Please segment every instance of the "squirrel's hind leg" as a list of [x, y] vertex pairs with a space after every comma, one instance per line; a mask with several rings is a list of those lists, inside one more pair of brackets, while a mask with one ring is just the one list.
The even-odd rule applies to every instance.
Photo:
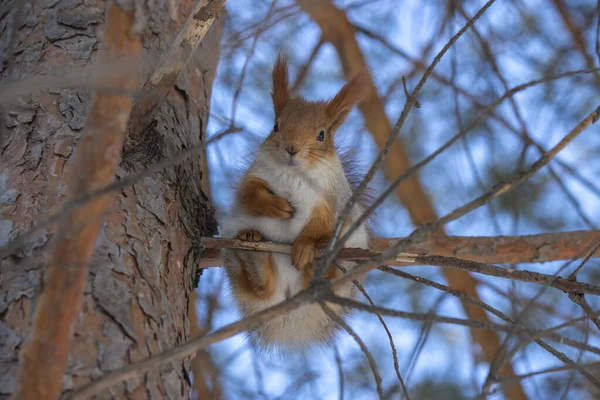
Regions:
[[[276, 284], [276, 270], [271, 253], [257, 251], [241, 250], [232, 250], [226, 252], [226, 258], [230, 260], [227, 264], [227, 270], [233, 285], [237, 290], [241, 290], [247, 294], [264, 299], [269, 297], [273, 294]], [[252, 229], [238, 231], [238, 238], [242, 240], [257, 241], [262, 240], [263, 236], [259, 231]]]
[[256, 295], [261, 298], [267, 298], [271, 296], [275, 288], [276, 282], [276, 272], [271, 253], [240, 250], [233, 252], [239, 262], [245, 285]]

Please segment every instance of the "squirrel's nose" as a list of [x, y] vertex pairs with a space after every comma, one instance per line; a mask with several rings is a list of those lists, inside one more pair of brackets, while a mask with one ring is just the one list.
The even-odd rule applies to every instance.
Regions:
[[296, 155], [299, 151], [299, 149], [297, 146], [293, 145], [290, 145], [286, 147], [286, 151], [292, 156]]

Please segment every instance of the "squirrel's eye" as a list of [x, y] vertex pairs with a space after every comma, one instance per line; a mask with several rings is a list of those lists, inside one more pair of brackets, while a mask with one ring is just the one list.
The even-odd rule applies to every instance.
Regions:
[[274, 129], [273, 127], [274, 132], [278, 132], [279, 131], [279, 127], [277, 123], [274, 124]]
[[319, 141], [323, 141], [325, 137], [325, 132], [323, 131], [319, 131], [321, 132], [317, 135], [316, 140]]

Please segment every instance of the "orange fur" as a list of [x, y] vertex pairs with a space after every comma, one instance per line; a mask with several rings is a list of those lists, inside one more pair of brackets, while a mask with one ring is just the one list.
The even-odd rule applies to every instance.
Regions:
[[314, 260], [315, 254], [317, 247], [325, 247], [331, 238], [333, 234], [335, 219], [335, 214], [331, 206], [329, 201], [324, 201], [315, 206], [309, 220], [296, 240], [293, 245], [291, 254], [292, 264], [297, 268], [301, 270], [311, 264]]
[[[301, 150], [297, 156], [304, 160], [308, 167], [323, 161], [321, 157], [334, 157], [336, 153], [334, 142], [334, 135], [335, 131], [330, 129], [331, 123], [325, 115], [325, 102], [310, 102], [300, 97], [294, 97], [288, 101], [286, 105], [280, 112], [278, 118], [278, 132], [273, 131], [262, 145], [274, 150], [282, 151], [287, 148], [293, 148]], [[324, 142], [317, 141], [316, 137], [321, 130], [326, 133]]]
[[[283, 152], [287, 149], [295, 149], [298, 153], [295, 157], [302, 162], [304, 167], [311, 167], [320, 163], [325, 158], [331, 158], [337, 155], [334, 144], [334, 135], [337, 129], [345, 120], [351, 110], [366, 92], [369, 75], [365, 72], [358, 74], [342, 87], [333, 99], [328, 102], [310, 102], [299, 96], [293, 97], [289, 90], [288, 65], [286, 56], [279, 55], [273, 70], [272, 78], [273, 82], [272, 96], [277, 126], [265, 141], [263, 147], [275, 152]], [[321, 131], [325, 133], [323, 141], [318, 141], [316, 138]]]
[[242, 273], [238, 275], [235, 284], [239, 289], [243, 290], [247, 293], [262, 299], [269, 298], [273, 293], [275, 289], [276, 279], [276, 270], [270, 253], [247, 251], [234, 251], [234, 255], [237, 259], [241, 268]]
[[270, 189], [264, 180], [256, 177], [248, 176], [241, 182], [238, 193], [240, 204], [249, 215], [256, 216], [263, 216], [280, 219], [291, 219], [293, 216], [294, 209], [285, 198], [275, 195]]
[[[260, 252], [223, 250], [226, 269], [234, 295], [244, 313], [249, 315], [294, 295], [301, 287], [308, 288], [314, 277], [316, 249], [326, 246], [332, 237], [338, 206], [352, 196], [352, 187], [346, 175], [345, 166], [339, 158], [334, 141], [334, 135], [353, 107], [365, 93], [365, 74], [360, 74], [351, 80], [329, 101], [309, 101], [290, 92], [287, 59], [280, 54], [275, 64], [272, 75], [273, 88], [271, 93], [275, 115], [274, 128], [268, 138], [263, 142], [254, 162], [238, 187], [236, 203], [232, 211], [232, 218], [224, 224], [224, 234], [248, 240], [260, 240], [264, 238], [292, 244], [291, 265], [287, 256]], [[318, 305], [308, 305], [288, 314], [285, 319], [277, 319], [259, 326], [250, 336], [260, 344], [268, 346], [275, 345], [305, 346], [317, 342], [330, 341], [335, 331], [331, 318], [319, 311]], [[368, 247], [368, 231], [362, 224], [349, 240], [349, 245], [363, 248]], [[351, 297], [357, 294], [352, 284], [348, 283], [335, 289], [338, 296]], [[336, 265], [327, 265], [326, 278], [331, 280], [343, 274]], [[343, 318], [345, 312], [338, 306], [334, 311]], [[343, 262], [344, 268], [352, 268], [355, 263]], [[287, 199], [274, 193], [286, 195]]]
[[276, 117], [279, 117], [281, 112], [288, 102], [290, 97], [288, 71], [288, 63], [287, 58], [281, 54], [278, 57], [273, 70], [272, 77], [273, 84], [272, 97]]
[[367, 80], [370, 79], [368, 74], [366, 71], [362, 71], [353, 77], [338, 93], [327, 105], [326, 110], [326, 114], [329, 119], [332, 120], [332, 126], [340, 126], [345, 120], [350, 111], [359, 100], [364, 97], [368, 88], [367, 84]]
[[238, 232], [238, 239], [242, 240], [251, 241], [257, 242], [262, 240], [262, 233], [254, 229], [246, 229]]
[[[334, 264], [330, 266], [329, 267], [327, 271], [326, 279], [331, 280], [341, 275], [342, 271]], [[348, 230], [350, 228], [350, 224], [346, 223], [342, 226], [340, 237], [344, 236], [344, 235]]]

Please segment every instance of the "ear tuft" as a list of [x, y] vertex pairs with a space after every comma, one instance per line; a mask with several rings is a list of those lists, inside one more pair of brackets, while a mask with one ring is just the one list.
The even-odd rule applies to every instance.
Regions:
[[288, 64], [287, 57], [283, 54], [280, 53], [274, 66], [272, 74], [272, 97], [274, 108], [276, 118], [288, 102], [290, 97], [288, 71]]
[[346, 83], [338, 93], [328, 104], [326, 110], [327, 117], [334, 120], [338, 124], [342, 123], [347, 115], [352, 109], [367, 93], [369, 76], [367, 71], [362, 71], [355, 75], [350, 81]]

